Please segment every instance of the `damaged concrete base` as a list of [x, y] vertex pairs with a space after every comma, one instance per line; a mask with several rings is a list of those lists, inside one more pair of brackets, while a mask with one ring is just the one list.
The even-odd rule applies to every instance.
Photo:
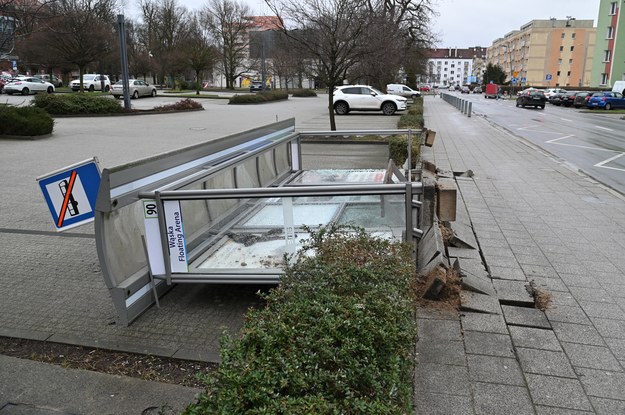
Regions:
[[[429, 228], [420, 241], [418, 251], [419, 274], [425, 286], [421, 293], [424, 299], [442, 302], [449, 283], [449, 274], [454, 273], [457, 277], [454, 281], [461, 284], [461, 293], [459, 297], [459, 311], [503, 316], [505, 325], [523, 326], [551, 330], [543, 310], [548, 307], [550, 296], [536, 287], [533, 281], [507, 280], [493, 277], [476, 238], [470, 216], [462, 200], [462, 186], [475, 186], [472, 172], [459, 173], [453, 172], [440, 172], [436, 170], [437, 178], [444, 177], [447, 181], [455, 179], [458, 190], [458, 201], [455, 205], [456, 214], [455, 221], [438, 221], [438, 217], [434, 214], [434, 225]], [[538, 305], [537, 298], [541, 298], [542, 305]], [[431, 165], [430, 169], [436, 168]]]

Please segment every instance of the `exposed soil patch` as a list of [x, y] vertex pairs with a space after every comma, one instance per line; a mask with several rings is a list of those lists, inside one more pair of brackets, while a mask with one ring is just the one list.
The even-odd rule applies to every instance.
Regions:
[[[442, 311], [458, 311], [460, 308], [461, 278], [458, 272], [452, 268], [446, 269], [440, 265], [427, 275], [417, 278], [415, 284], [415, 291], [417, 306], [433, 310]], [[433, 283], [437, 279], [445, 282], [438, 295], [438, 298], [434, 300], [423, 298], [425, 293]]]
[[544, 311], [550, 308], [552, 303], [552, 295], [548, 292], [536, 287], [535, 281], [531, 280], [526, 287], [527, 290], [534, 299], [535, 307], [540, 310]]
[[111, 374], [138, 378], [148, 381], [154, 381], [181, 385], [191, 387], [205, 387], [203, 383], [196, 378], [197, 373], [209, 373], [215, 370], [218, 365], [214, 363], [202, 362], [130, 353], [109, 351], [107, 350], [55, 343], [5, 337], [0, 337], [0, 354], [25, 359], [55, 364], [66, 368], [81, 369]]

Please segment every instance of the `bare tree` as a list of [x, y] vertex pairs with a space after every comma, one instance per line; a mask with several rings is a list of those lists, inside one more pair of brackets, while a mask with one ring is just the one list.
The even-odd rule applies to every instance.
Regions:
[[83, 87], [82, 76], [87, 66], [95, 62], [102, 62], [113, 50], [116, 44], [114, 35], [116, 0], [58, 0], [51, 9], [53, 15], [46, 21], [45, 36], [41, 36], [41, 42], [47, 46], [48, 50], [57, 55], [61, 60], [73, 64], [79, 68], [81, 92]]
[[220, 51], [220, 56], [227, 89], [234, 89], [236, 78], [249, 70], [247, 63], [249, 42], [248, 31], [250, 27], [250, 18], [251, 12], [248, 6], [233, 0], [210, 0], [202, 11], [205, 25], [214, 38]]
[[161, 83], [166, 83], [166, 74], [173, 78], [187, 67], [184, 61], [183, 48], [188, 35], [189, 14], [186, 8], [178, 5], [176, 0], [143, 0], [140, 4], [142, 12], [143, 25], [141, 32], [142, 42], [147, 48], [148, 56], [157, 64]]
[[0, 56], [13, 54], [16, 46], [16, 42], [26, 37], [40, 28], [40, 22], [50, 16], [49, 10], [50, 6], [54, 4], [57, 0], [0, 0]]
[[333, 91], [335, 86], [341, 85], [349, 70], [367, 54], [367, 49], [363, 39], [371, 20], [366, 0], [306, 0], [296, 3], [286, 0], [266, 0], [269, 7], [284, 23], [284, 32], [295, 41], [303, 51], [313, 62], [320, 80], [328, 86], [328, 107], [331, 130], [336, 130], [336, 124], [333, 109]]
[[212, 70], [215, 64], [217, 52], [211, 43], [210, 36], [205, 31], [201, 22], [201, 16], [197, 12], [190, 21], [188, 39], [186, 43], [185, 52], [189, 66], [195, 73], [195, 81], [196, 95], [200, 95], [201, 79], [202, 81], [201, 73], [206, 70]]

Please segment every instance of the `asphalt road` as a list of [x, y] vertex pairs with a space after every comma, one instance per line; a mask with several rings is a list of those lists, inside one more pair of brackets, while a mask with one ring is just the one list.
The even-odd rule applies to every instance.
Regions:
[[623, 115], [601, 110], [587, 111], [589, 110], [554, 106], [548, 103], [544, 110], [531, 108], [516, 108], [514, 100], [500, 100], [484, 99], [483, 95], [458, 95], [473, 102], [473, 112], [484, 116], [493, 123], [523, 137], [547, 151], [566, 161], [572, 167], [583, 171], [597, 180], [620, 192], [625, 194], [625, 136]]

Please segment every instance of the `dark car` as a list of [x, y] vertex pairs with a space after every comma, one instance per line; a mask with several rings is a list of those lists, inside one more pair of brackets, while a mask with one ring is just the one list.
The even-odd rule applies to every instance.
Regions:
[[593, 94], [590, 98], [587, 103], [587, 107], [590, 109], [598, 108], [602, 108], [606, 110], [610, 110], [614, 108], [625, 108], [625, 99], [621, 93], [617, 92], [598, 92]]
[[588, 101], [593, 94], [593, 92], [590, 92], [587, 91], [583, 92], [578, 92], [576, 93], [573, 105], [576, 108], [586, 107]]
[[561, 104], [562, 105], [566, 107], [570, 107], [573, 106], [575, 99], [576, 95], [579, 91], [568, 91], [560, 94], [560, 98]]
[[546, 102], [546, 98], [542, 90], [526, 90], [519, 95], [516, 100], [516, 106], [526, 107], [527, 106], [539, 107], [543, 110]]
[[562, 102], [563, 96], [568, 92], [564, 91], [562, 92], [556, 92], [551, 94], [547, 99], [548, 102], [554, 105], [558, 106], [562, 105]]

